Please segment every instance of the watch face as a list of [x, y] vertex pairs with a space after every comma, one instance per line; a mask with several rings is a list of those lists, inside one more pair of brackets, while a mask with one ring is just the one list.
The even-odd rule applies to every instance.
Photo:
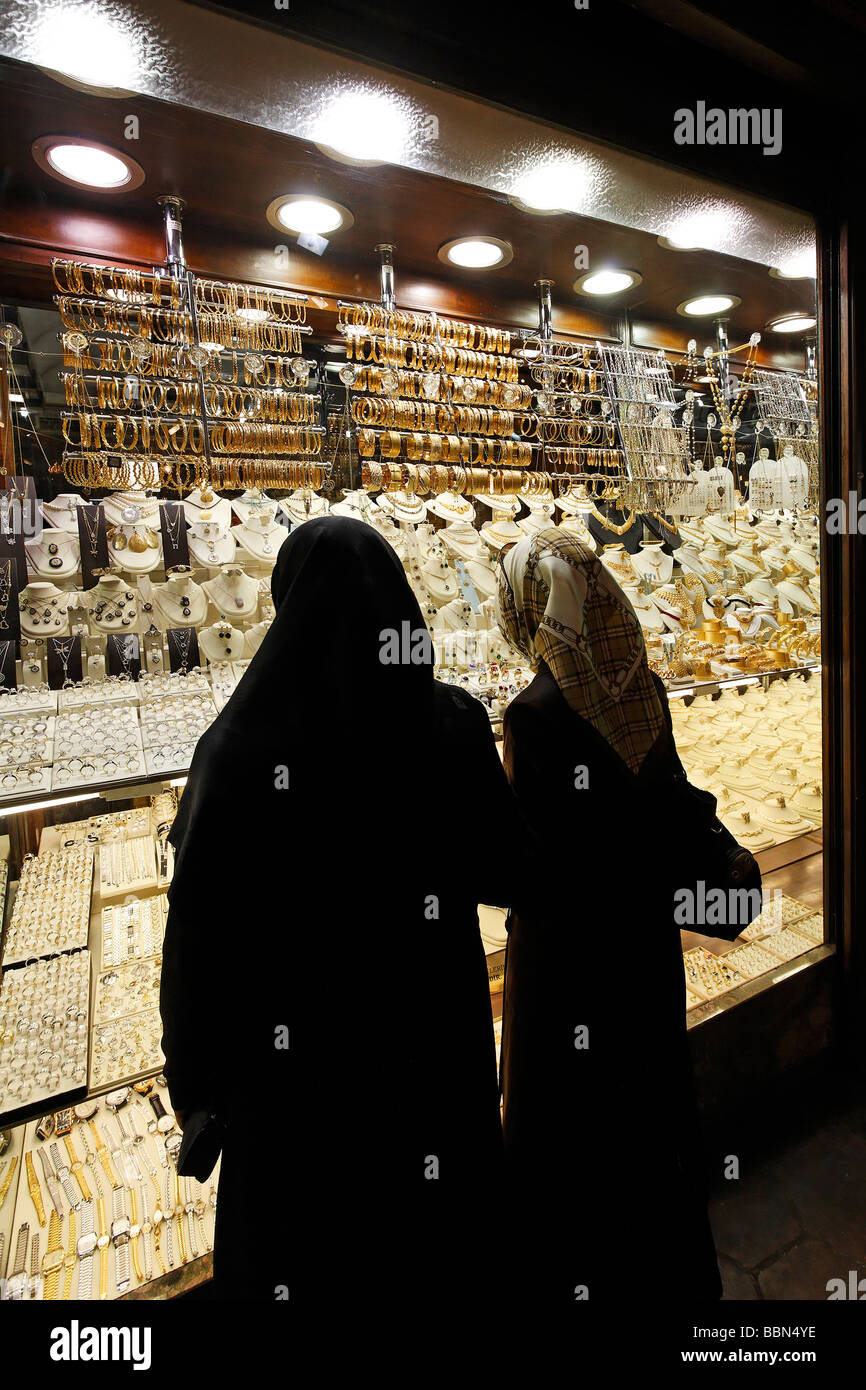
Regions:
[[178, 1134], [172, 1134], [166, 1139], [165, 1144], [166, 1152], [170, 1158], [175, 1158], [179, 1152], [182, 1144], [182, 1137]]
[[105, 1102], [107, 1107], [113, 1111], [118, 1110], [128, 1102], [130, 1094], [130, 1087], [124, 1087], [108, 1093], [105, 1097]]
[[112, 1222], [111, 1233], [112, 1240], [117, 1240], [125, 1236], [128, 1238], [131, 1223], [129, 1217], [125, 1216], [121, 1216]]
[[168, 1114], [162, 1114], [157, 1121], [157, 1128], [160, 1133], [166, 1134], [174, 1128], [175, 1124], [174, 1117]]
[[41, 1119], [36, 1128], [36, 1134], [42, 1140], [46, 1140], [54, 1134], [54, 1116], [48, 1115]]
[[73, 1119], [72, 1110], [67, 1108], [57, 1112], [54, 1118], [54, 1129], [57, 1136], [62, 1136], [71, 1132], [73, 1125]]
[[79, 1259], [92, 1255], [97, 1246], [98, 1237], [95, 1232], [80, 1237], [77, 1244], [77, 1254]]
[[74, 1108], [74, 1112], [75, 1116], [79, 1121], [84, 1122], [90, 1119], [97, 1113], [99, 1103], [95, 1100], [87, 1100], [77, 1104]]
[[42, 1261], [42, 1270], [45, 1275], [49, 1274], [61, 1268], [64, 1263], [64, 1254], [62, 1250], [54, 1250], [46, 1253]]

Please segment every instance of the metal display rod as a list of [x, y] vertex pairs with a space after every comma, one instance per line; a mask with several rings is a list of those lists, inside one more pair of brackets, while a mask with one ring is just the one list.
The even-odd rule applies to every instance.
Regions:
[[539, 279], [533, 283], [537, 293], [539, 313], [539, 337], [543, 340], [550, 340], [552, 336], [552, 302], [551, 291], [555, 282], [548, 279]]
[[374, 248], [380, 259], [380, 292], [382, 307], [387, 311], [392, 312], [396, 310], [396, 300], [393, 255], [397, 246], [387, 243], [380, 243]]

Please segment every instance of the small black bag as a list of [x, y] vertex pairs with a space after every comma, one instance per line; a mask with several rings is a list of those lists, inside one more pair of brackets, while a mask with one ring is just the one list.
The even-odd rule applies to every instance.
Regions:
[[225, 1125], [215, 1114], [204, 1108], [193, 1110], [185, 1120], [182, 1143], [178, 1156], [178, 1172], [183, 1176], [194, 1177], [202, 1184], [209, 1178], [218, 1160], [225, 1141]]

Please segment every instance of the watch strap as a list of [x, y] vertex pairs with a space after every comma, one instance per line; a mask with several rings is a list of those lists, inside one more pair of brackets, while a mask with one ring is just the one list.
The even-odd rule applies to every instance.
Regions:
[[25, 1165], [28, 1188], [36, 1212], [40, 1228], [48, 1225], [40, 1186], [33, 1162], [33, 1154], [29, 1149], [25, 1156]]

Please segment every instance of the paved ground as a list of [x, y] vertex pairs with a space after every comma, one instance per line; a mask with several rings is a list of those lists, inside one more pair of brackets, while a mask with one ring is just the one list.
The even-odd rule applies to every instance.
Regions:
[[780, 1138], [759, 1155], [742, 1157], [740, 1180], [723, 1183], [711, 1203], [711, 1216], [727, 1299], [760, 1300], [827, 1300], [827, 1281], [836, 1277], [848, 1281], [849, 1271], [856, 1270], [860, 1279], [866, 1277], [866, 1098], [843, 1099], [797, 1127], [796, 1132]]

